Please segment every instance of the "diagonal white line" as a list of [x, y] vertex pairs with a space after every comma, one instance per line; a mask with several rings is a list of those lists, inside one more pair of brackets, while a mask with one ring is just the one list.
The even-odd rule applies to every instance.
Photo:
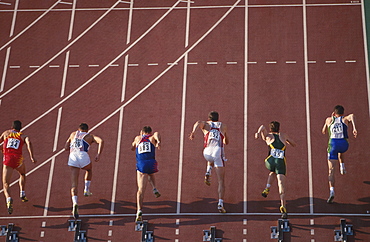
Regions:
[[29, 25], [15, 36], [5, 44], [1, 47], [0, 46], [0, 51], [7, 47], [9, 45], [20, 36], [34, 25], [48, 13], [58, 4], [59, 4], [60, 0], [59, 0], [56, 2], [48, 9], [35, 20]]
[[0, 99], [2, 98], [9, 93], [22, 84], [30, 78], [37, 73], [42, 69], [49, 64], [65, 51], [69, 48], [76, 42], [92, 28], [102, 19], [117, 6], [120, 2], [121, 1], [117, 1], [116, 3], [103, 14], [92, 24], [84, 31], [67, 45], [55, 55], [52, 57], [42, 65], [26, 77], [11, 88], [5, 92], [1, 95], [0, 94]]

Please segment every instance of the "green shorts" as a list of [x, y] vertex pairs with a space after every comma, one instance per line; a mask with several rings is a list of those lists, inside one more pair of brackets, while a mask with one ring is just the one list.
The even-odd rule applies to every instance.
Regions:
[[281, 174], [286, 175], [286, 164], [285, 159], [275, 158], [271, 156], [270, 156], [265, 159], [265, 165], [268, 170], [277, 174]]

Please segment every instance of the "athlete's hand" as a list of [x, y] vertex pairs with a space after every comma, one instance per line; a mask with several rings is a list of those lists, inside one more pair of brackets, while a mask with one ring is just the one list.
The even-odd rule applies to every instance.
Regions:
[[357, 138], [357, 130], [353, 130], [354, 139], [355, 138]]
[[258, 139], [259, 137], [259, 133], [257, 131], [255, 134], [255, 139]]
[[194, 132], [191, 132], [189, 136], [189, 139], [192, 140], [194, 139]]
[[98, 162], [100, 159], [100, 154], [97, 154], [95, 158], [95, 162]]
[[34, 157], [31, 157], [31, 161], [34, 163], [38, 162], [37, 161]]

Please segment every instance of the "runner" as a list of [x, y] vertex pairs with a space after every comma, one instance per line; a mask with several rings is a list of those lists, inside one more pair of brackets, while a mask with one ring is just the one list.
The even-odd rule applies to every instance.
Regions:
[[18, 119], [12, 123], [11, 129], [4, 131], [0, 137], [0, 143], [3, 142], [2, 146], [3, 156], [3, 178], [2, 176], [4, 193], [6, 200], [8, 213], [11, 214], [13, 213], [13, 200], [10, 193], [10, 189], [9, 185], [14, 169], [17, 170], [20, 176], [19, 181], [20, 193], [20, 197], [23, 203], [28, 201], [25, 193], [26, 177], [26, 170], [22, 153], [22, 149], [24, 142], [26, 145], [30, 156], [31, 162], [36, 163], [33, 152], [33, 147], [29, 137], [21, 132], [22, 124]]

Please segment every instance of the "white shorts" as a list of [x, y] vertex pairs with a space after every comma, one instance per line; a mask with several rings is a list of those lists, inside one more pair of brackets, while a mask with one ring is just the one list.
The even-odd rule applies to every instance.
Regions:
[[204, 148], [203, 153], [205, 159], [209, 162], [213, 162], [215, 167], [223, 167], [225, 166], [224, 161], [227, 159], [224, 159], [223, 148], [218, 146], [214, 147], [210, 146], [212, 147], [208, 147]]
[[69, 156], [68, 165], [73, 167], [82, 168], [86, 166], [91, 163], [90, 158], [87, 152], [83, 151], [72, 151]]

